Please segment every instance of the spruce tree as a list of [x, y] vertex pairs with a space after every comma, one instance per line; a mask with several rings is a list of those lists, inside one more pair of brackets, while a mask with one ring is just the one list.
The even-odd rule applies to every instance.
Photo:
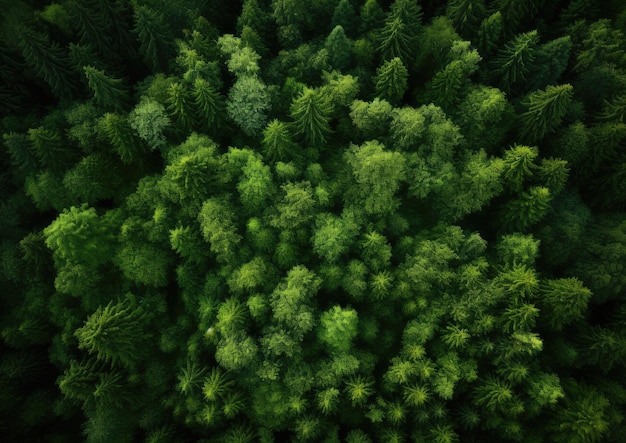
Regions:
[[406, 91], [408, 86], [408, 72], [402, 61], [398, 56], [383, 63], [377, 71], [377, 75], [375, 79], [376, 92], [381, 99], [386, 100], [393, 104], [399, 103]]
[[130, 98], [126, 87], [121, 79], [113, 78], [108, 76], [102, 71], [90, 66], [84, 66], [83, 70], [88, 82], [89, 87], [92, 91], [95, 102], [105, 110], [119, 112], [126, 110], [130, 102]]
[[333, 107], [319, 89], [306, 88], [301, 95], [292, 102], [290, 114], [293, 120], [294, 134], [302, 137], [304, 142], [315, 148], [319, 148], [326, 144], [327, 138], [331, 133], [330, 122], [330, 117], [333, 111]]

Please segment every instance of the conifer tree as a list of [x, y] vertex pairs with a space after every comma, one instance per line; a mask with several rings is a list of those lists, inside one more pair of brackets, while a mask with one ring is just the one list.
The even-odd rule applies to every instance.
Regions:
[[483, 57], [489, 56], [495, 52], [498, 47], [500, 47], [500, 42], [504, 35], [504, 25], [501, 12], [497, 11], [483, 20], [478, 30], [478, 44], [477, 44], [479, 52]]
[[270, 107], [269, 98], [267, 92], [267, 87], [258, 76], [248, 75], [241, 75], [230, 90], [226, 104], [226, 109], [229, 115], [247, 135], [252, 136], [258, 135], [266, 125], [267, 121], [267, 113]]
[[134, 12], [134, 26], [133, 31], [140, 43], [139, 52], [147, 66], [154, 72], [159, 72], [164, 70], [166, 66], [166, 61], [169, 60], [173, 52], [172, 38], [165, 18], [158, 12], [146, 6], [137, 4], [133, 6]]
[[523, 138], [529, 143], [534, 143], [540, 141], [547, 135], [555, 131], [570, 108], [573, 97], [573, 87], [569, 84], [554, 86], [549, 86], [544, 90], [535, 91], [529, 95], [525, 102], [527, 109], [521, 116], [522, 127], [520, 132]]
[[331, 26], [334, 30], [337, 26], [341, 26], [350, 37], [354, 38], [358, 30], [359, 22], [356, 12], [350, 0], [339, 0], [333, 12], [331, 23]]
[[403, 64], [400, 58], [396, 57], [383, 63], [377, 71], [377, 75], [375, 79], [376, 92], [381, 99], [386, 100], [393, 104], [399, 103], [407, 90], [408, 84], [408, 72], [406, 68]]
[[327, 138], [332, 131], [329, 123], [333, 108], [326, 97], [317, 89], [306, 88], [301, 95], [292, 102], [290, 114], [293, 120], [294, 133], [302, 137], [305, 143], [313, 147], [318, 148], [326, 144]]
[[583, 319], [587, 304], [592, 295], [590, 290], [583, 286], [582, 282], [576, 278], [551, 280], [544, 283], [542, 290], [541, 305], [546, 307], [547, 319], [552, 329], [556, 330], [560, 330], [571, 322]]
[[190, 92], [184, 83], [174, 82], [169, 85], [168, 90], [167, 108], [168, 112], [174, 121], [179, 131], [186, 135], [190, 130], [194, 123], [195, 119], [193, 112], [192, 100]]
[[[145, 146], [133, 130], [127, 118], [119, 114], [111, 113], [106, 113], [99, 122], [97, 129], [102, 132], [102, 135], [108, 139], [116, 153], [124, 164], [130, 164], [136, 162], [141, 163], [145, 154], [146, 150]], [[144, 135], [154, 137], [155, 134], [146, 131]], [[139, 122], [136, 122], [136, 131], [140, 129]], [[161, 138], [157, 136], [157, 142]]]
[[94, 354], [97, 359], [114, 364], [121, 364], [128, 367], [132, 367], [142, 355], [142, 343], [151, 335], [145, 329], [146, 313], [133, 302], [133, 296], [128, 296], [123, 300], [116, 303], [110, 302], [106, 307], [100, 307], [88, 318], [83, 326], [75, 331], [79, 344], [79, 348], [87, 350], [90, 354]]
[[450, 0], [446, 7], [446, 14], [450, 19], [459, 33], [466, 38], [473, 37], [476, 30], [486, 15], [486, 8], [483, 0]]
[[25, 27], [20, 27], [18, 44], [22, 55], [27, 64], [33, 68], [37, 76], [41, 78], [48, 84], [52, 91], [57, 97], [64, 98], [72, 97], [77, 88], [78, 84], [69, 66], [68, 59], [68, 55], [56, 43], [51, 43], [46, 35], [31, 30]]
[[498, 51], [497, 56], [491, 61], [492, 77], [499, 80], [499, 85], [505, 92], [509, 93], [515, 90], [522, 82], [526, 81], [528, 75], [532, 68], [537, 55], [537, 44], [539, 40], [539, 36], [536, 30], [517, 35], [514, 39], [506, 43], [504, 47]]
[[267, 124], [263, 132], [262, 144], [264, 152], [264, 159], [270, 163], [275, 163], [279, 161], [284, 161], [294, 157], [298, 157], [297, 147], [293, 141], [290, 135], [287, 124], [276, 119]]
[[552, 197], [548, 188], [535, 186], [530, 188], [528, 192], [523, 192], [521, 196], [511, 201], [505, 205], [502, 214], [502, 220], [505, 227], [509, 230], [517, 230], [523, 232], [527, 231], [529, 227], [540, 221], [547, 213]]
[[324, 47], [328, 51], [329, 61], [332, 67], [340, 71], [345, 70], [349, 65], [351, 61], [352, 43], [348, 38], [344, 29], [341, 25], [337, 25], [331, 32], [326, 39]]
[[194, 82], [192, 92], [193, 103], [195, 107], [195, 115], [197, 115], [199, 124], [203, 128], [213, 131], [220, 127], [222, 123], [222, 117], [226, 108], [223, 97], [205, 80], [201, 78], [197, 78]]
[[105, 110], [119, 112], [127, 110], [130, 99], [127, 89], [122, 80], [107, 76], [103, 71], [90, 66], [85, 66], [83, 70], [88, 82], [89, 87], [92, 91], [95, 102]]

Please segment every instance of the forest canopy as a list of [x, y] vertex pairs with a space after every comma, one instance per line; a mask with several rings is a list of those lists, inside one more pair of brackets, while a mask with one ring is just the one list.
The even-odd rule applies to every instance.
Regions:
[[581, 443], [622, 442], [626, 429], [626, 5], [621, 0], [172, 0], [38, 0], [26, 2], [0, 0], [0, 433], [6, 442], [327, 442], [368, 443], [544, 442]]

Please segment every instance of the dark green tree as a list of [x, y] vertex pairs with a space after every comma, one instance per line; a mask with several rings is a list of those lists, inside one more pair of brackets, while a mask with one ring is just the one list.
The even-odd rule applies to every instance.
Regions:
[[545, 136], [555, 131], [561, 123], [563, 118], [569, 110], [572, 103], [573, 95], [573, 87], [569, 84], [554, 86], [547, 86], [545, 90], [535, 91], [528, 96], [524, 103], [527, 110], [521, 116], [521, 120], [522, 126], [520, 132], [525, 141], [529, 143], [535, 143], [542, 140]]
[[18, 43], [21, 53], [26, 63], [34, 69], [36, 75], [45, 81], [49, 86], [54, 94], [61, 98], [69, 98], [74, 95], [77, 89], [78, 83], [70, 67], [67, 53], [57, 44], [50, 42], [46, 34], [39, 33], [25, 27], [19, 28]]
[[528, 192], [523, 192], [520, 196], [506, 204], [502, 211], [502, 220], [505, 227], [509, 230], [527, 231], [530, 227], [540, 221], [546, 214], [549, 208], [552, 197], [548, 188], [535, 186], [529, 189]]
[[133, 13], [134, 22], [133, 33], [136, 35], [139, 42], [139, 54], [142, 56], [145, 63], [153, 72], [159, 72], [165, 70], [167, 62], [173, 54], [174, 47], [171, 32], [163, 15], [147, 6], [138, 4], [133, 6], [134, 14]]
[[75, 335], [78, 339], [79, 347], [94, 355], [97, 359], [114, 364], [120, 364], [131, 368], [136, 363], [145, 350], [143, 343], [149, 338], [150, 334], [146, 329], [146, 320], [147, 314], [138, 306], [133, 296], [129, 294], [121, 301], [115, 303], [111, 301], [105, 308], [100, 307], [86, 320], [84, 325], [75, 331]]
[[455, 29], [466, 38], [473, 37], [482, 21], [486, 18], [486, 14], [487, 10], [484, 3], [484, 0], [451, 0], [446, 7], [446, 14], [450, 19], [454, 25]]
[[321, 147], [327, 143], [327, 137], [331, 134], [330, 121], [330, 117], [333, 111], [333, 107], [319, 89], [308, 88], [302, 92], [300, 96], [293, 101], [291, 106], [290, 115], [293, 121], [294, 134], [302, 137], [303, 141], [312, 147], [317, 148]]
[[95, 102], [105, 110], [121, 112], [126, 110], [130, 102], [130, 98], [127, 89], [122, 80], [107, 76], [103, 71], [90, 66], [86, 66], [82, 69], [88, 81], [89, 87], [92, 91]]
[[517, 35], [514, 39], [506, 43], [504, 47], [498, 51], [497, 56], [493, 58], [490, 63], [491, 71], [491, 76], [499, 82], [499, 86], [507, 93], [514, 91], [521, 83], [525, 82], [534, 65], [539, 40], [539, 36], [536, 30]]
[[377, 74], [375, 78], [375, 85], [377, 94], [379, 98], [386, 100], [393, 104], [399, 103], [404, 95], [408, 87], [408, 72], [401, 59], [397, 57], [384, 62], [377, 70]]

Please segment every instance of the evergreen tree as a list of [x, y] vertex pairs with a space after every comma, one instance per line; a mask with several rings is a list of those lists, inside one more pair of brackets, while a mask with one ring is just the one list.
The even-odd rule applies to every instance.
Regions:
[[491, 61], [492, 77], [499, 80], [499, 85], [505, 92], [509, 93], [515, 91], [516, 87], [527, 79], [527, 77], [532, 68], [535, 61], [539, 36], [536, 30], [517, 35], [514, 39], [506, 43], [504, 47], [498, 51], [497, 56]]
[[547, 135], [555, 131], [568, 111], [572, 102], [573, 94], [573, 87], [568, 84], [556, 86], [549, 86], [544, 90], [536, 91], [530, 94], [525, 102], [527, 109], [521, 116], [522, 127], [521, 128], [521, 135], [527, 142], [532, 143], [540, 141]]
[[349, 65], [351, 61], [352, 43], [348, 38], [344, 29], [341, 25], [337, 25], [331, 32], [326, 39], [324, 47], [328, 51], [329, 61], [332, 67], [340, 71], [345, 70]]
[[134, 5], [134, 24], [133, 31], [140, 43], [139, 52], [147, 66], [154, 72], [159, 72], [165, 69], [167, 60], [169, 60], [173, 53], [173, 40], [170, 34], [170, 30], [164, 17], [158, 12], [144, 5]]
[[377, 71], [377, 75], [375, 79], [376, 91], [380, 99], [387, 100], [393, 104], [399, 103], [407, 90], [408, 84], [408, 72], [406, 68], [403, 64], [400, 58], [396, 57], [383, 63]]
[[546, 307], [545, 311], [549, 313], [548, 319], [551, 329], [560, 330], [565, 326], [574, 321], [583, 319], [587, 304], [592, 295], [590, 290], [584, 287], [581, 281], [576, 278], [550, 280], [543, 285], [541, 303]]
[[486, 8], [483, 0], [451, 0], [446, 7], [446, 14], [454, 24], [456, 30], [465, 37], [472, 37], [480, 24], [486, 15]]
[[522, 232], [527, 231], [529, 227], [540, 221], [547, 213], [552, 197], [549, 190], [543, 187], [531, 187], [528, 192], [523, 192], [520, 197], [509, 202], [504, 208], [502, 214], [503, 223], [506, 229], [510, 230], [514, 229]]
[[332, 132], [330, 126], [329, 122], [333, 109], [327, 98], [317, 89], [306, 88], [301, 95], [292, 102], [290, 114], [293, 120], [294, 133], [302, 137], [305, 143], [317, 148], [321, 147], [326, 144], [328, 135]]
[[68, 55], [56, 43], [51, 43], [46, 35], [31, 30], [25, 27], [20, 27], [18, 44], [22, 55], [27, 64], [34, 69], [36, 75], [44, 80], [49, 86], [54, 94], [61, 98], [68, 98], [73, 96], [77, 88], [77, 82], [69, 66], [68, 59]]
[[247, 135], [252, 136], [258, 135], [266, 125], [267, 121], [267, 113], [269, 109], [269, 100], [266, 86], [257, 76], [247, 75], [243, 75], [238, 79], [230, 90], [226, 104], [226, 109], [228, 114], [239, 126]]
[[483, 20], [478, 30], [478, 42], [477, 44], [479, 52], [483, 57], [491, 56], [500, 46], [501, 40], [504, 34], [504, 25], [501, 12], [497, 11]]
[[89, 87], [92, 91], [95, 102], [105, 110], [122, 112], [127, 109], [130, 99], [126, 88], [121, 79], [112, 78], [107, 76], [103, 71], [90, 66], [85, 66], [83, 69], [88, 82]]
[[136, 306], [132, 296], [128, 296], [125, 300], [116, 303], [110, 302], [107, 306], [98, 308], [87, 320], [83, 326], [75, 331], [75, 336], [77, 337], [80, 349], [84, 349], [93, 354], [100, 360], [114, 364], [121, 364], [125, 366], [131, 366], [135, 364], [142, 354], [142, 344], [150, 335], [145, 329], [145, 321], [146, 315], [140, 307]]

